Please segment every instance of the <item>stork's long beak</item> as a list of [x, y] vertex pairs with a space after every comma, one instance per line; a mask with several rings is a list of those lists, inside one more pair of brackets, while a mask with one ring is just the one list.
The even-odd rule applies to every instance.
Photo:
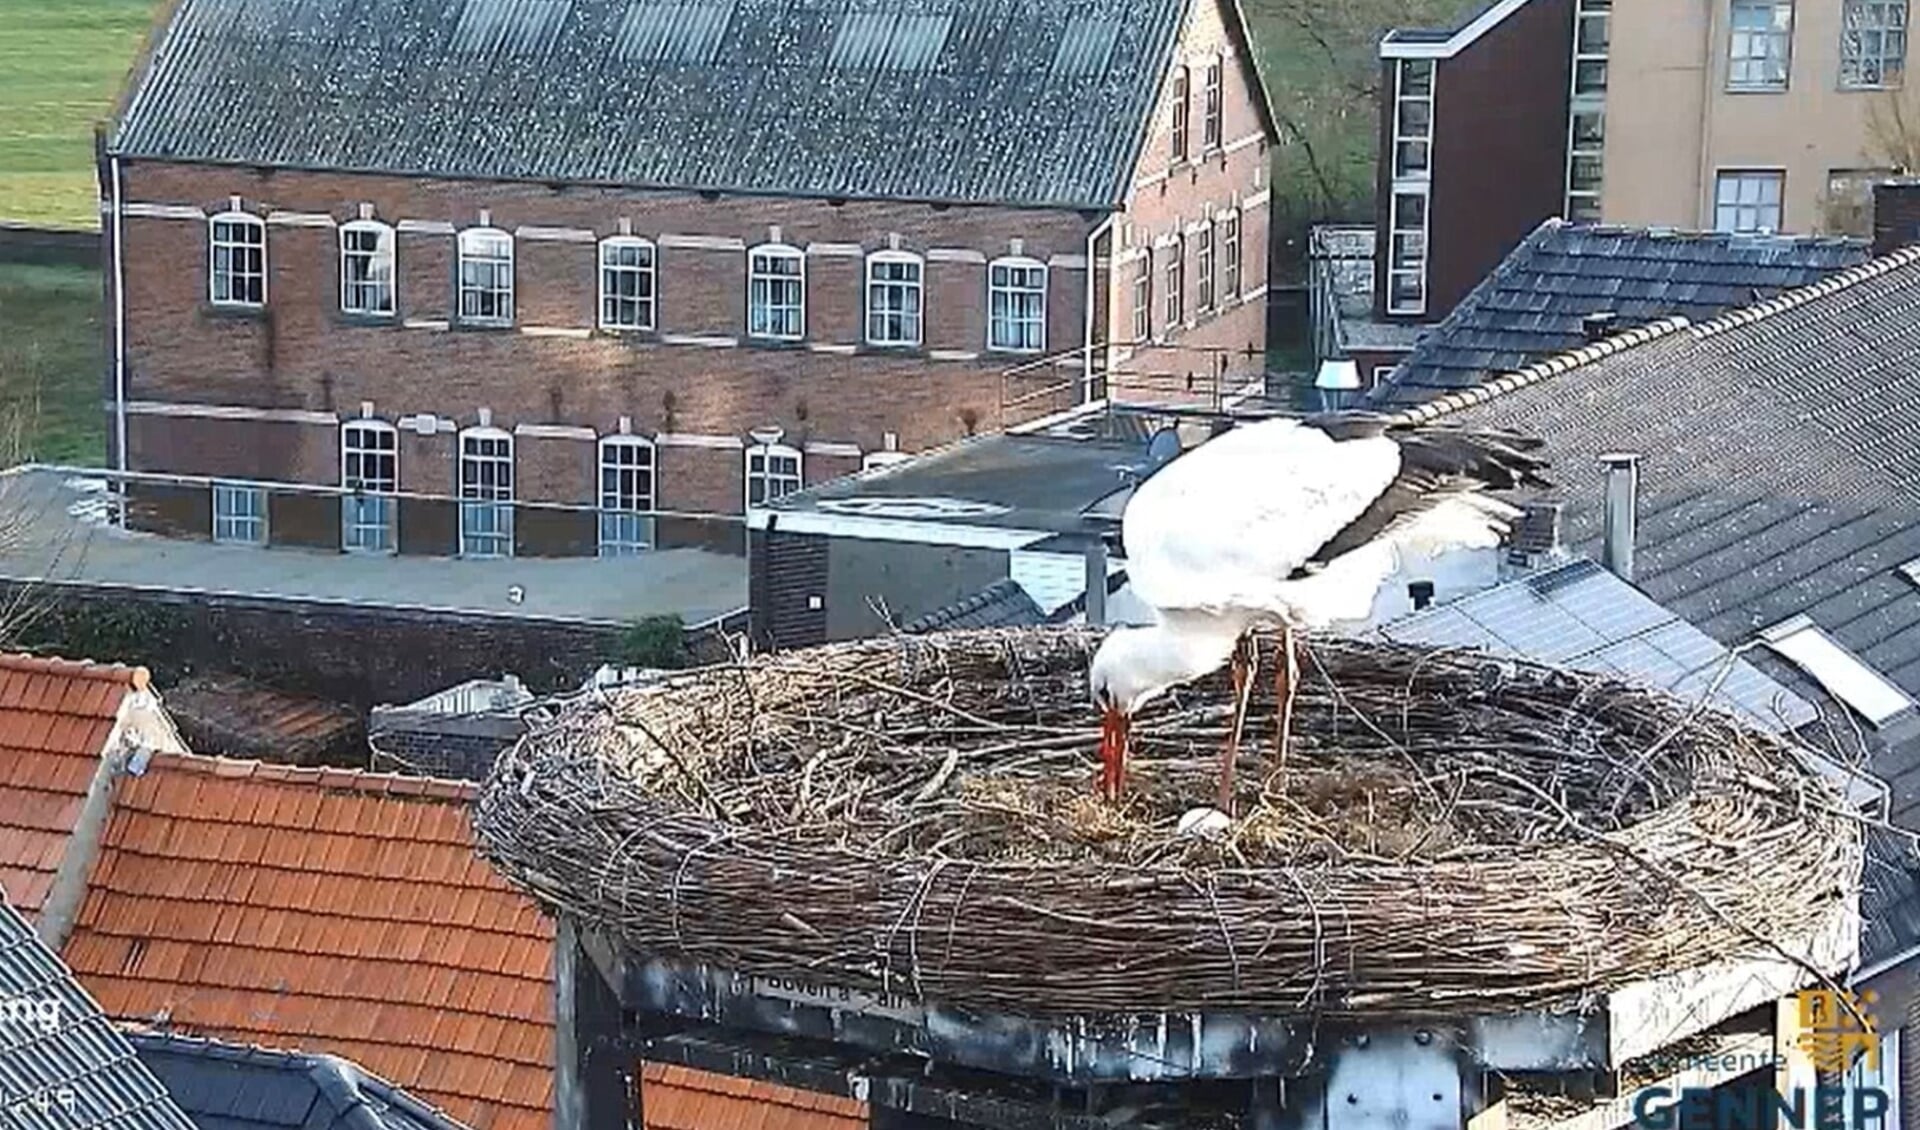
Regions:
[[1116, 708], [1109, 707], [1104, 710], [1102, 722], [1102, 738], [1100, 752], [1102, 771], [1100, 782], [1100, 793], [1105, 799], [1118, 800], [1124, 789], [1125, 763], [1129, 747], [1130, 729], [1130, 717]]

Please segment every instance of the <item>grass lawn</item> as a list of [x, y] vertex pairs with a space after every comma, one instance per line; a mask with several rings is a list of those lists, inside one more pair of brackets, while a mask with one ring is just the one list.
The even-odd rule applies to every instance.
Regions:
[[24, 460], [91, 465], [101, 464], [105, 454], [105, 420], [102, 408], [103, 364], [101, 277], [90, 269], [0, 263], [0, 466]]
[[91, 228], [97, 226], [93, 146], [93, 125], [105, 119], [154, 11], [153, 0], [0, 0], [0, 218], [40, 224]]

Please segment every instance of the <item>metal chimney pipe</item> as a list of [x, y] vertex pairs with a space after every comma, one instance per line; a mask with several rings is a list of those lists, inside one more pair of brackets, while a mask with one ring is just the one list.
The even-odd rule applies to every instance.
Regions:
[[1087, 624], [1096, 626], [1106, 624], [1106, 616], [1108, 573], [1108, 557], [1106, 544], [1103, 538], [1097, 536], [1090, 539], [1085, 549], [1085, 616]]
[[1605, 493], [1605, 523], [1603, 557], [1604, 566], [1622, 579], [1631, 582], [1634, 578], [1634, 557], [1637, 527], [1638, 454], [1615, 452], [1601, 455], [1600, 460], [1606, 472]]

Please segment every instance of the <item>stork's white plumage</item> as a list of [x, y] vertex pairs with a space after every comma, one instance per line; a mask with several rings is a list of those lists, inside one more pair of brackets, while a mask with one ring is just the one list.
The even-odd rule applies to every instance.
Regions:
[[1413, 553], [1432, 558], [1455, 549], [1495, 547], [1519, 511], [1481, 491], [1541, 484], [1542, 462], [1527, 453], [1539, 443], [1506, 433], [1408, 427], [1360, 413], [1276, 420], [1235, 428], [1175, 460], [1138, 487], [1121, 521], [1127, 571], [1132, 592], [1157, 612], [1151, 626], [1115, 629], [1103, 642], [1089, 670], [1093, 697], [1104, 713], [1102, 792], [1119, 795], [1130, 717], [1158, 695], [1233, 663], [1239, 700], [1222, 774], [1221, 807], [1231, 811], [1232, 768], [1247, 676], [1240, 644], [1249, 631], [1264, 626], [1282, 628], [1284, 660], [1278, 673], [1284, 750], [1290, 711], [1294, 628], [1319, 629], [1368, 618], [1383, 586]]

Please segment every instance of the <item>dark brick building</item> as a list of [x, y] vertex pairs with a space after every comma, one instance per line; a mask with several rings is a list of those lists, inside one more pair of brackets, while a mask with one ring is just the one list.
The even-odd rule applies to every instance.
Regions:
[[[1125, 367], [1173, 369], [1202, 351], [1233, 352], [1251, 380], [1264, 347], [1268, 148], [1275, 136], [1235, 0], [824, 0], [388, 0], [183, 0], [162, 18], [104, 146], [101, 168], [113, 346], [107, 393], [120, 468], [197, 477], [183, 486], [142, 485], [151, 521], [218, 540], [437, 554], [620, 554], [674, 538], [663, 511], [736, 512], [764, 498], [1007, 422], [1009, 402], [1033, 416], [1099, 397]], [[298, 493], [282, 483], [359, 491]]]

